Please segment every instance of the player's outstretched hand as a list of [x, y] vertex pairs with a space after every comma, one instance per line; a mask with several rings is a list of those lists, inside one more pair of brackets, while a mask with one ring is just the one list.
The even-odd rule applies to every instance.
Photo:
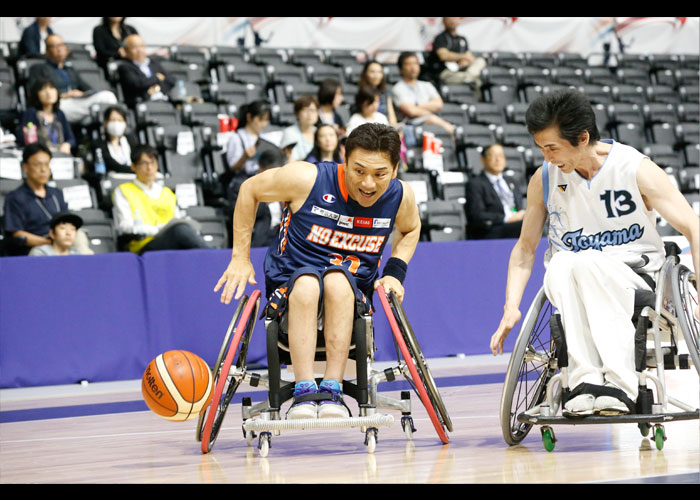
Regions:
[[517, 308], [512, 310], [505, 310], [498, 328], [491, 338], [490, 345], [493, 355], [503, 354], [503, 345], [506, 338], [512, 329], [521, 319], [521, 313]]
[[215, 293], [219, 291], [223, 285], [223, 290], [221, 296], [221, 302], [229, 305], [232, 299], [238, 300], [242, 295], [247, 284], [256, 285], [255, 274], [253, 266], [249, 259], [232, 259], [214, 288]]
[[400, 281], [392, 276], [385, 276], [374, 282], [374, 289], [381, 285], [384, 289], [384, 290], [388, 296], [392, 290], [395, 294], [400, 303], [403, 301], [404, 293], [404, 289]]

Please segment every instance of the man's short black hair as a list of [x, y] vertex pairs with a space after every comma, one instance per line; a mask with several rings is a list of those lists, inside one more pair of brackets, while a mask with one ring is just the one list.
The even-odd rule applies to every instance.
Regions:
[[22, 162], [24, 164], [28, 163], [29, 159], [39, 152], [43, 152], [49, 155], [50, 159], [53, 156], [48, 146], [43, 143], [39, 141], [30, 144], [25, 147], [23, 151]]
[[417, 57], [417, 53], [409, 51], [403, 51], [405, 52], [401, 52], [398, 58], [397, 65], [400, 71], [403, 69], [403, 64], [405, 60], [411, 57]]
[[554, 92], [541, 94], [530, 104], [525, 117], [528, 130], [532, 135], [550, 127], [556, 125], [559, 129], [560, 136], [565, 139], [575, 147], [579, 145], [581, 134], [586, 130], [589, 134], [589, 146], [600, 140], [600, 134], [596, 122], [595, 114], [588, 98], [582, 93], [574, 89], [568, 89]]
[[157, 159], [158, 157], [158, 152], [156, 148], [152, 146], [140, 144], [135, 146], [131, 154], [131, 161], [133, 165], [137, 164], [143, 155], [145, 155], [150, 158]]
[[401, 145], [401, 141], [398, 133], [393, 127], [377, 123], [365, 123], [355, 128], [348, 137], [345, 144], [345, 156], [346, 162], [350, 157], [352, 152], [355, 148], [359, 148], [369, 151], [376, 151], [388, 153], [390, 158], [392, 169], [398, 165], [400, 159]]

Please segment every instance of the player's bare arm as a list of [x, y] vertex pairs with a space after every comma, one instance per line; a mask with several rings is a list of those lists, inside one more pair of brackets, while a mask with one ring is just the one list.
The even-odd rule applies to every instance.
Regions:
[[[421, 226], [420, 217], [413, 190], [410, 186], [402, 181], [400, 181], [403, 187], [403, 195], [401, 203], [395, 219], [395, 229], [393, 235], [391, 257], [400, 259], [406, 263], [409, 262], [413, 255], [420, 237]], [[386, 293], [388, 293], [393, 290], [400, 302], [404, 296], [404, 289], [400, 281], [392, 276], [386, 275], [375, 282], [374, 287], [382, 285]]]
[[541, 166], [534, 174], [529, 183], [527, 193], [527, 204], [520, 235], [511, 253], [508, 268], [504, 312], [498, 328], [491, 338], [490, 347], [494, 355], [503, 353], [503, 344], [510, 331], [520, 320], [522, 315], [519, 309], [523, 294], [531, 273], [536, 254], [536, 249], [540, 242], [547, 214], [543, 199], [541, 171]]
[[241, 185], [234, 213], [233, 226], [233, 247], [231, 261], [214, 288], [214, 292], [218, 292], [223, 285], [221, 303], [229, 304], [232, 298], [238, 300], [243, 294], [246, 284], [257, 285], [253, 266], [250, 260], [250, 246], [258, 203], [263, 202], [283, 201], [288, 203], [293, 213], [302, 206], [313, 186], [316, 176], [316, 166], [306, 162], [292, 162], [282, 167], [268, 170], [250, 178]]

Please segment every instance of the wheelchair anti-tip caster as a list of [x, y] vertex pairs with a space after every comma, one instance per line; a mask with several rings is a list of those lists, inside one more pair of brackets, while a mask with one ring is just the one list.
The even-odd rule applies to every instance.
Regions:
[[412, 440], [413, 434], [416, 430], [413, 420], [411, 416], [402, 416], [401, 421], [401, 425], [404, 432], [408, 440]]
[[542, 438], [545, 449], [549, 452], [553, 451], [555, 447], [555, 444], [557, 440], [554, 433], [553, 429], [549, 426], [543, 426], [539, 429], [541, 430]]
[[261, 432], [259, 436], [259, 440], [258, 444], [259, 454], [261, 458], [266, 458], [269, 452], [271, 445], [271, 432]]
[[654, 426], [654, 439], [657, 450], [661, 451], [667, 438], [666, 439], [665, 430], [663, 426], [659, 424]]
[[371, 427], [366, 430], [365, 436], [365, 441], [364, 443], [367, 448], [368, 453], [374, 453], [376, 448], [378, 432], [378, 428]]

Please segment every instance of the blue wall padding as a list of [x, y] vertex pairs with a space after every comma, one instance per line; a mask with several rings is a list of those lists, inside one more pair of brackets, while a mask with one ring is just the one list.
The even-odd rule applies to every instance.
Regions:
[[[127, 253], [55, 258], [9, 257], [0, 259], [0, 388], [76, 383], [83, 379], [93, 382], [140, 378], [148, 363], [161, 352], [178, 348], [195, 352], [211, 365], [215, 362], [224, 334], [234, 312], [235, 304], [223, 306], [213, 288], [230, 260], [230, 250], [153, 251], [141, 257]], [[405, 310], [425, 357], [489, 353], [489, 341], [500, 320], [504, 301], [508, 259], [515, 240], [420, 243], [410, 264], [406, 280]], [[388, 323], [375, 295], [375, 339], [378, 361], [395, 359], [396, 353]], [[544, 272], [542, 257], [546, 243], [543, 239], [521, 307], [523, 317], [541, 283]], [[257, 321], [248, 355], [248, 363], [266, 364], [264, 325]], [[263, 259], [266, 249], [255, 248], [251, 254], [259, 289], [264, 293]], [[511, 350], [518, 330], [517, 326], [506, 342], [506, 350]]]

